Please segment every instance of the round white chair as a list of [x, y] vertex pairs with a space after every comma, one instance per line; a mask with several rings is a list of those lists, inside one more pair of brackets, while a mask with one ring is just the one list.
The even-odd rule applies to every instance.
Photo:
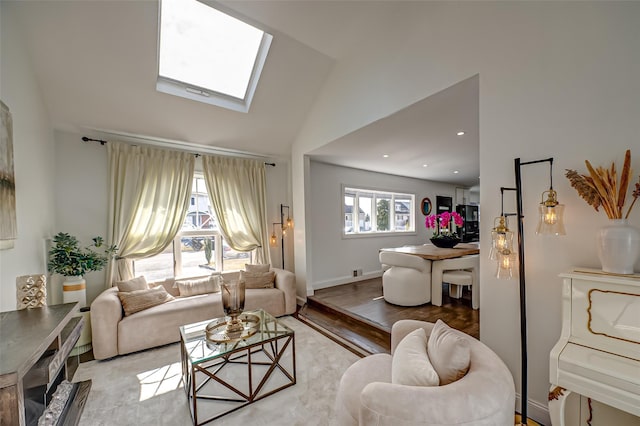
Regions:
[[[392, 384], [392, 367], [393, 355], [381, 353], [368, 356], [355, 362], [343, 374], [336, 397], [336, 409], [337, 425], [342, 426], [448, 426], [512, 426], [514, 421], [515, 389], [512, 375], [504, 363], [492, 350], [477, 339], [456, 330], [453, 332], [466, 340], [470, 348], [470, 367], [465, 376], [451, 384], [429, 387]], [[400, 320], [393, 325], [391, 333], [391, 350], [393, 354], [399, 342], [408, 334], [419, 327], [424, 328], [428, 337], [435, 324], [413, 320]]]
[[380, 263], [389, 267], [384, 273], [382, 278], [383, 284], [383, 296], [386, 301], [390, 303], [402, 306], [415, 306], [427, 303], [431, 300], [431, 261], [427, 260], [415, 255], [401, 253], [381, 251], [379, 254]]

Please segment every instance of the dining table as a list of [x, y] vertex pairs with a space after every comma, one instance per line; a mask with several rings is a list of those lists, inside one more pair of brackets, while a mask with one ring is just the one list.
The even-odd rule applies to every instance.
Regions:
[[[416, 245], [410, 245], [401, 247], [387, 248], [381, 248], [380, 251], [388, 251], [418, 256], [428, 260], [432, 261], [431, 292], [431, 304], [437, 306], [442, 306], [442, 288], [443, 260], [457, 258], [465, 256], [478, 255], [480, 252], [479, 243], [460, 243], [452, 248], [440, 248], [432, 244]], [[475, 276], [478, 276], [477, 270]]]
[[383, 248], [379, 251], [389, 251], [407, 254], [415, 255], [431, 261], [435, 261], [459, 257], [476, 254], [480, 252], [478, 243], [460, 243], [452, 248], [440, 248], [431, 244], [415, 245], [391, 248]]

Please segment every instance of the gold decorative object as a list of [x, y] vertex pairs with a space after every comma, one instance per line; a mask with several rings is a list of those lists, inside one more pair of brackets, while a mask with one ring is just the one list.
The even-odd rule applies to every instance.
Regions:
[[217, 343], [231, 343], [248, 338], [256, 333], [259, 327], [260, 319], [257, 315], [249, 314], [242, 314], [235, 318], [235, 321], [230, 328], [229, 325], [230, 321], [227, 321], [226, 318], [219, 318], [209, 323], [206, 327], [206, 336], [207, 340]]
[[208, 324], [206, 328], [207, 339], [214, 342], [231, 342], [240, 340], [246, 338], [255, 333], [255, 329], [260, 320], [254, 315], [241, 315], [244, 309], [245, 299], [245, 283], [242, 279], [235, 281], [224, 281], [221, 285], [221, 296], [224, 313], [228, 318], [217, 319]]
[[46, 306], [46, 275], [25, 275], [16, 278], [16, 287], [17, 309], [20, 310], [27, 308], [34, 308]]

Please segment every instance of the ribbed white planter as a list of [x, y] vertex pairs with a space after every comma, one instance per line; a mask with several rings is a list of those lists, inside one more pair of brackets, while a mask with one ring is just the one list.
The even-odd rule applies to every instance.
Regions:
[[79, 307], [81, 308], [86, 306], [86, 283], [85, 279], [81, 276], [66, 276], [63, 282], [63, 302], [66, 303], [79, 302]]
[[598, 253], [602, 266], [602, 270], [606, 272], [622, 274], [634, 274], [634, 266], [640, 256], [640, 230], [630, 225], [626, 219], [611, 219], [609, 224], [600, 229], [597, 235], [598, 249]]

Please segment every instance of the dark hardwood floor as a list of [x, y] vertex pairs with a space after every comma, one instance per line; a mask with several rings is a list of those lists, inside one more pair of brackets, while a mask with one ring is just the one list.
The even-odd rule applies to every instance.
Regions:
[[471, 309], [471, 295], [469, 290], [465, 290], [461, 299], [449, 298], [447, 285], [443, 285], [443, 304], [440, 308], [429, 303], [414, 307], [404, 307], [391, 304], [382, 299], [382, 282], [381, 277], [319, 290], [312, 296], [308, 297], [307, 304], [299, 309], [298, 318], [344, 340], [367, 353], [390, 352], [390, 331], [393, 323], [401, 319], [414, 319], [433, 322], [440, 318], [449, 325], [479, 339], [479, 310]]

